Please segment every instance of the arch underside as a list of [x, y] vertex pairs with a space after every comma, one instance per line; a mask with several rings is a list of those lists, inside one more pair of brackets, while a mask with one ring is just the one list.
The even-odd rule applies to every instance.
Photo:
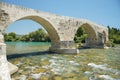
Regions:
[[[22, 17], [13, 21], [12, 23], [16, 22], [14, 21], [25, 20], [26, 19], [34, 21], [38, 23], [43, 26], [48, 33], [51, 40], [51, 42], [58, 42], [60, 39], [58, 34], [55, 28], [54, 29], [54, 25], [49, 21], [41, 17], [37, 16], [24, 16], [26, 17]], [[11, 23], [10, 22], [10, 24], [11, 24]], [[9, 26], [9, 25], [8, 24], [8, 26]]]
[[83, 23], [80, 27], [84, 28], [85, 31], [87, 35], [87, 38], [86, 36], [84, 47], [96, 47], [98, 45], [97, 42], [97, 35], [94, 29], [90, 24], [86, 23], [84, 25]]

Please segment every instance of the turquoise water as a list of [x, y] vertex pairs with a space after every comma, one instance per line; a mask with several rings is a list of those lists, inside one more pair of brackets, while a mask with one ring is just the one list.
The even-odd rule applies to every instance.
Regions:
[[50, 43], [48, 42], [6, 42], [7, 46], [7, 52], [8, 56], [10, 54], [17, 54], [21, 53], [19, 54], [24, 53], [30, 53], [28, 52], [32, 53], [30, 52], [36, 52], [46, 50], [48, 50], [50, 46]]
[[[120, 80], [120, 45], [116, 45], [115, 47], [108, 49], [81, 49], [79, 54], [72, 55], [64, 54], [56, 54], [48, 53], [36, 55], [32, 55], [16, 58], [10, 59], [9, 61], [19, 67], [19, 71], [12, 75], [13, 80]], [[31, 52], [31, 53], [36, 51], [35, 50], [41, 51], [42, 50], [47, 50], [50, 45], [50, 43], [28, 43], [23, 43], [21, 42], [11, 43], [9, 41], [7, 49], [10, 51], [13, 48], [12, 52], [15, 49], [19, 49], [19, 50], [15, 50], [14, 54], [15, 53], [17, 54], [21, 53], [21, 51], [29, 51], [29, 52], [31, 51], [27, 49], [32, 49]], [[18, 44], [19, 44], [19, 45], [17, 45], [19, 48], [14, 48], [17, 46], [14, 45]], [[11, 54], [11, 52], [7, 52], [7, 54]], [[21, 47], [21, 50], [20, 47], [19, 46], [20, 45]], [[21, 46], [21, 45], [25, 45], [23, 46]], [[18, 51], [20, 52], [17, 52]]]

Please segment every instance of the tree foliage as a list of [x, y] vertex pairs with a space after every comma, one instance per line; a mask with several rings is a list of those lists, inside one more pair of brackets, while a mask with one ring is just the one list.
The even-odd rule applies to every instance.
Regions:
[[84, 28], [80, 27], [79, 27], [75, 35], [74, 40], [76, 43], [85, 43], [85, 38], [87, 37], [87, 33], [86, 35]]
[[15, 41], [16, 37], [16, 34], [13, 32], [8, 33], [10, 34], [5, 33], [4, 35], [5, 41]]
[[115, 43], [118, 44], [120, 44], [120, 29], [115, 28], [107, 26], [109, 31], [109, 39]]
[[50, 39], [47, 33], [42, 29], [38, 29], [38, 30], [28, 33], [30, 34], [25, 35], [21, 35], [21, 37], [19, 34], [19, 36], [13, 32], [6, 34], [8, 33], [4, 33], [4, 37], [5, 41], [26, 41], [39, 42], [46, 42], [44, 41], [50, 42]]
[[[6, 34], [8, 33], [4, 33], [4, 37], [5, 41], [25, 41], [40, 42], [46, 42], [44, 41], [50, 42], [50, 40], [49, 36], [44, 30], [40, 29], [37, 30], [33, 32], [31, 32], [28, 34], [19, 36], [13, 32]], [[120, 29], [115, 28], [107, 26], [109, 31], [109, 37], [110, 41], [114, 42], [112, 43], [120, 44]], [[74, 40], [76, 43], [84, 43], [85, 41], [85, 37], [86, 39], [87, 35], [85, 32], [84, 28], [80, 27], [77, 31], [75, 35]]]

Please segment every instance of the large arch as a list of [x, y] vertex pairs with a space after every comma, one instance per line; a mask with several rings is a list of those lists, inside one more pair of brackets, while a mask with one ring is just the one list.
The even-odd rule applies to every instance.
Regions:
[[18, 18], [9, 23], [4, 29], [4, 32], [6, 28], [11, 24], [17, 21], [21, 20], [25, 20], [26, 19], [34, 21], [38, 23], [43, 26], [48, 33], [50, 38], [52, 42], [58, 42], [60, 39], [57, 31], [54, 27], [54, 26], [51, 22], [46, 19], [39, 16], [29, 15], [31, 16], [26, 16]]

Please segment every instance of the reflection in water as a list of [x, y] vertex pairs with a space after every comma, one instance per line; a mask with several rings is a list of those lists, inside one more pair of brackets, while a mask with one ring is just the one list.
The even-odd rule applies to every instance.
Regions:
[[[58, 54], [51, 54], [47, 52], [44, 54], [38, 53], [41, 55], [32, 55], [32, 52], [31, 55], [17, 58], [10, 59], [9, 61], [14, 64], [18, 66], [19, 67], [19, 71], [16, 73], [12, 75], [12, 79], [13, 78], [16, 80], [120, 80], [120, 45], [116, 45], [116, 47], [109, 49], [84, 49], [80, 50], [80, 53], [76, 55]], [[24, 47], [24, 48], [28, 49], [26, 48], [30, 45]], [[35, 48], [35, 43], [34, 46]], [[38, 45], [37, 43], [36, 46]], [[48, 44], [47, 42], [46, 44]], [[34, 49], [33, 47], [32, 49]]]

